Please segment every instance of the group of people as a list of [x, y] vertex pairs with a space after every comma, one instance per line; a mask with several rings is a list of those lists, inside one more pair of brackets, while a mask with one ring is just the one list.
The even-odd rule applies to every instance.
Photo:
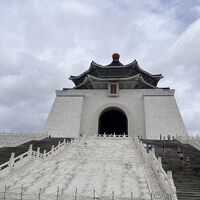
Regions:
[[167, 137], [167, 140], [171, 140], [171, 138], [174, 142], [175, 141], [175, 137], [173, 135], [172, 137], [169, 135], [167, 135], [166, 139], [164, 135], [163, 137], [160, 133], [160, 140], [166, 140]]
[[188, 166], [190, 165], [190, 160], [189, 156], [185, 156], [183, 153], [182, 149], [178, 146], [177, 145], [177, 150], [178, 158], [182, 163], [183, 165], [185, 161]]
[[[177, 150], [178, 160], [180, 160], [182, 164], [186, 163], [188, 167], [190, 164], [190, 160], [189, 156], [185, 156], [183, 153], [182, 148], [181, 150], [180, 146], [177, 146]], [[167, 148], [164, 144], [162, 147], [162, 153], [164, 156], [167, 152], [168, 155], [170, 152], [170, 150], [168, 146]]]
[[170, 149], [164, 145], [162, 147], [162, 153], [164, 156], [167, 152], [169, 155]]
[[[180, 160], [182, 164], [186, 163], [188, 167], [190, 164], [190, 159], [188, 155], [187, 156], [183, 154], [183, 152], [181, 148], [179, 147], [181, 146], [177, 146], [178, 161], [179, 160]], [[164, 155], [166, 154], [170, 154], [170, 148], [165, 145], [165, 141], [164, 140], [164, 145], [162, 145], [162, 154]], [[152, 149], [152, 145], [148, 144], [144, 144], [144, 148], [146, 148], [147, 152]], [[175, 137], [173, 136], [171, 137], [169, 134], [167, 137], [167, 140], [171, 140], [172, 139], [172, 141], [175, 141]], [[143, 140], [142, 136], [138, 136], [138, 139], [142, 144]], [[165, 140], [165, 135], [163, 138], [162, 135], [160, 135], [160, 140], [163, 140], [161, 139]]]

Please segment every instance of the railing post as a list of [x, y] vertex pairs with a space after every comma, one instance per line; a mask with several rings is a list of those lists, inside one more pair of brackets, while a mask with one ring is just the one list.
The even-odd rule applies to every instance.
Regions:
[[19, 157], [21, 161], [23, 159], [23, 155], [21, 155]]
[[133, 200], [133, 192], [131, 192], [131, 200]]
[[95, 188], [93, 191], [93, 200], [95, 200]]
[[33, 146], [34, 145], [30, 144], [28, 155], [30, 159], [32, 156], [32, 150]]
[[52, 155], [54, 155], [54, 145], [52, 145], [51, 152]]
[[21, 190], [20, 200], [22, 200], [23, 196], [23, 186]]
[[46, 149], [44, 149], [43, 154], [43, 158], [46, 158]]
[[41, 194], [41, 189], [40, 187], [38, 198], [38, 200], [40, 200]]
[[114, 200], [114, 191], [112, 191], [112, 200]]
[[66, 140], [65, 138], [63, 142], [64, 144], [64, 149], [66, 145]]
[[37, 147], [37, 158], [39, 158], [40, 152], [40, 147]]
[[58, 143], [58, 149], [60, 149], [60, 140]]
[[60, 199], [59, 198], [59, 188], [58, 186], [57, 193], [56, 200]]
[[6, 199], [6, 196], [7, 186], [5, 186], [4, 194], [3, 199]]
[[172, 173], [172, 171], [167, 171], [167, 178], [169, 190], [169, 195], [172, 193], [174, 193], [172, 186], [173, 187], [171, 184], [171, 180], [173, 180]]
[[172, 171], [167, 171], [168, 180], [169, 179], [173, 179], [172, 175]]
[[10, 170], [12, 170], [14, 166], [14, 159], [15, 153], [13, 152], [12, 151], [9, 163]]
[[75, 194], [75, 200], [77, 199], [77, 189], [76, 187]]
[[152, 146], [152, 152], [154, 156], [155, 154], [155, 148], [156, 147]]
[[161, 167], [162, 167], [162, 161], [161, 157], [158, 157], [158, 162]]

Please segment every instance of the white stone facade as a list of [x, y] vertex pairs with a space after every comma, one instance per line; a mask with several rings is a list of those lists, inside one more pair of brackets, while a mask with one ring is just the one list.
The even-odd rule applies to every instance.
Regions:
[[109, 96], [108, 90], [100, 89], [86, 89], [84, 90], [80, 89], [63, 90], [56, 90], [56, 97], [43, 131], [55, 137], [76, 137], [80, 135], [94, 135], [98, 134], [99, 115], [107, 108], [112, 107], [116, 107], [122, 110], [126, 114], [128, 123], [128, 136], [141, 136], [144, 138], [150, 138], [159, 139], [160, 135], [164, 136], [171, 135], [187, 135], [185, 127], [175, 100], [174, 95], [174, 90], [166, 89], [119, 89], [118, 96]]

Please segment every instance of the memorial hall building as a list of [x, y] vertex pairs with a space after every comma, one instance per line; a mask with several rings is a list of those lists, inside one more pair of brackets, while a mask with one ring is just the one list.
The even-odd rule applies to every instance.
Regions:
[[200, 200], [200, 137], [192, 137], [188, 136], [174, 96], [176, 90], [165, 87], [159, 87], [159, 82], [163, 74], [152, 74], [141, 69], [136, 60], [128, 64], [121, 64], [119, 54], [115, 53], [112, 56], [112, 62], [105, 66], [92, 62], [89, 69], [77, 76], [70, 76], [70, 80], [74, 83], [74, 88], [65, 88], [56, 91], [56, 97], [41, 134], [0, 134], [0, 199], [33, 200], [59, 200], [63, 199], [80, 200], [159, 200]]
[[120, 56], [117, 52], [112, 55], [112, 62], [105, 66], [92, 62], [88, 70], [77, 76], [70, 76], [70, 80], [76, 85], [72, 88], [64, 88], [61, 90], [56, 90], [56, 97], [50, 112], [43, 131], [54, 137], [67, 137], [90, 136], [107, 134], [111, 136], [116, 135], [138, 136], [149, 139], [159, 139], [160, 137], [175, 136], [179, 135], [183, 136], [187, 135], [185, 127], [180, 113], [174, 96], [175, 90], [167, 87], [163, 88], [158, 86], [159, 81], [163, 78], [162, 74], [152, 74], [142, 69], [136, 60], [128, 64], [123, 64], [119, 61]]

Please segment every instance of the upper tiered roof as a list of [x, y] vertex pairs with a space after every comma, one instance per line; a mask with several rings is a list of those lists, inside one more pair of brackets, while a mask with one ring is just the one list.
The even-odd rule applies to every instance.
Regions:
[[135, 60], [132, 62], [128, 64], [124, 65], [119, 61], [120, 55], [116, 53], [115, 52], [112, 56], [113, 60], [109, 65], [103, 66], [92, 61], [92, 62], [88, 70], [84, 72], [78, 76], [70, 76], [70, 78], [69, 79], [73, 81], [75, 85], [74, 89], [104, 89], [108, 88], [108, 83], [111, 82], [115, 82], [119, 83], [119, 88], [124, 89], [150, 89], [157, 88], [157, 85], [160, 79], [164, 77], [160, 74], [153, 75], [147, 72], [140, 68], [137, 61]]

